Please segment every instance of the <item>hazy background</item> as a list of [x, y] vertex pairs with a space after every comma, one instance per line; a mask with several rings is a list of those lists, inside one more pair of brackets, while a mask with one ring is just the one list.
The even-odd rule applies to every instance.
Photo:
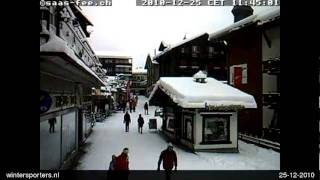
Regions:
[[[171, 44], [175, 44], [182, 40], [185, 35], [188, 38], [203, 32], [212, 33], [225, 27], [233, 23], [232, 6], [202, 7], [154, 7], [148, 7], [136, 6], [136, 1], [120, 0], [114, 0], [111, 6], [90, 7], [86, 6], [81, 7], [84, 13], [94, 25], [91, 29], [93, 30], [89, 39], [91, 45], [97, 54], [109, 54], [128, 55], [133, 57], [133, 68], [140, 67], [144, 67], [146, 58], [148, 53], [154, 54], [154, 49], [158, 49], [161, 41]], [[253, 7], [255, 14], [267, 9], [275, 7]]]

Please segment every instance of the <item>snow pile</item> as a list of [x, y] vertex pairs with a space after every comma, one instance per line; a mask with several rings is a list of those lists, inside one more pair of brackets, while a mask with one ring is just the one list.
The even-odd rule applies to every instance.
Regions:
[[[84, 151], [87, 152], [80, 158], [79, 165], [74, 169], [81, 170], [107, 170], [113, 154], [119, 155], [124, 147], [129, 147], [129, 168], [132, 170], [156, 170], [158, 159], [160, 154], [167, 146], [167, 140], [157, 132], [148, 129], [148, 119], [154, 118], [155, 106], [149, 106], [149, 115], [144, 115], [143, 106], [147, 99], [143, 96], [139, 96], [137, 109], [135, 113], [130, 113], [131, 119], [130, 129], [129, 133], [124, 133], [124, 128], [123, 119], [124, 113], [118, 112], [107, 118], [104, 122], [98, 123], [94, 126], [92, 134], [88, 137]], [[280, 170], [280, 154], [272, 150], [266, 149], [239, 141], [239, 153], [213, 153], [201, 152], [193, 153], [182, 148], [174, 144], [174, 149], [177, 153], [178, 165], [178, 170]], [[146, 122], [143, 128], [143, 134], [138, 134], [137, 120], [140, 112]], [[157, 117], [157, 128], [160, 129], [162, 124], [161, 118]]]
[[91, 74], [103, 84], [105, 84], [105, 82], [100, 79], [85, 63], [76, 56], [74, 52], [67, 44], [67, 42], [60, 38], [61, 37], [56, 36], [54, 32], [50, 32], [50, 36], [48, 42], [40, 46], [40, 52], [62, 52], [69, 56], [72, 59], [79, 65]]
[[207, 75], [202, 71], [200, 71], [193, 75], [193, 78], [198, 79], [204, 78], [203, 79], [207, 78]]
[[243, 106], [246, 108], [256, 108], [257, 106], [253, 96], [243, 92], [239, 90], [221, 82], [213, 78], [207, 78], [205, 83], [199, 83], [194, 81], [192, 77], [162, 77], [156, 84], [152, 92], [151, 92], [149, 100], [151, 100], [159, 87], [163, 91], [176, 103], [180, 106], [184, 108], [205, 108], [205, 102], [209, 106]]
[[146, 74], [147, 72], [147, 70], [142, 68], [134, 68], [133, 70], [132, 68], [132, 73], [135, 74]]

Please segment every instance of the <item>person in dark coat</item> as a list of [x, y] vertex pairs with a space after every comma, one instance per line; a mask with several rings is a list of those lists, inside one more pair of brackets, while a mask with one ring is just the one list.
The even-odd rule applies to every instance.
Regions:
[[54, 133], [55, 131], [56, 118], [50, 118], [48, 121], [49, 125], [50, 125], [49, 129], [49, 133]]
[[133, 102], [132, 98], [130, 98], [129, 103], [130, 114], [131, 112], [132, 114], [133, 106]]
[[115, 169], [117, 172], [117, 179], [123, 180], [127, 180], [130, 172], [129, 169], [129, 158], [128, 156], [129, 150], [128, 148], [124, 148], [121, 154], [116, 158]]
[[148, 115], [148, 103], [146, 101], [144, 105], [145, 115]]
[[176, 153], [173, 149], [173, 147], [171, 143], [169, 143], [167, 149], [161, 152], [158, 162], [158, 167], [157, 169], [159, 172], [161, 163], [163, 160], [163, 168], [165, 171], [166, 176], [166, 180], [170, 180], [171, 178], [172, 170], [174, 166], [175, 168], [175, 172], [177, 169], [177, 158]]
[[136, 108], [136, 103], [137, 105], [135, 98], [132, 98], [132, 104], [133, 112], [135, 112]]
[[142, 130], [144, 122], [144, 120], [142, 116], [140, 115], [142, 114], [139, 114], [138, 123], [138, 132], [142, 134]]
[[112, 180], [115, 179], [114, 175], [115, 177], [114, 173], [116, 160], [116, 155], [112, 155], [112, 160], [110, 162], [108, 172], [108, 180]]
[[129, 125], [131, 121], [130, 114], [129, 116], [128, 110], [124, 116], [125, 130], [125, 132], [129, 132]]

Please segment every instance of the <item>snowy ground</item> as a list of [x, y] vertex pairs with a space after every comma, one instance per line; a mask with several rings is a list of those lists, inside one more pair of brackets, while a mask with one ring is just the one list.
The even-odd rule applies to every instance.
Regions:
[[[108, 169], [112, 154], [119, 155], [124, 147], [129, 147], [129, 166], [131, 170], [156, 170], [158, 158], [161, 151], [165, 149], [167, 144], [165, 139], [153, 130], [148, 129], [148, 118], [154, 118], [154, 113], [155, 107], [149, 107], [149, 115], [144, 115], [143, 108], [143, 103], [147, 100], [144, 96], [139, 96], [137, 111], [135, 113], [131, 113], [131, 121], [129, 134], [124, 132], [123, 113], [119, 112], [115, 113], [105, 121], [101, 123], [96, 123], [92, 133], [86, 141], [88, 145], [85, 150], [87, 152], [79, 159], [79, 165], [74, 169], [81, 170], [104, 170]], [[178, 160], [178, 169], [183, 170], [280, 170], [280, 154], [272, 150], [261, 148], [254, 145], [239, 141], [239, 153], [192, 153], [178, 147], [174, 146], [175, 151], [177, 152]], [[143, 134], [138, 134], [137, 119], [140, 112], [143, 116], [145, 123], [143, 130]], [[162, 123], [160, 118], [157, 118], [158, 128], [160, 128]]]

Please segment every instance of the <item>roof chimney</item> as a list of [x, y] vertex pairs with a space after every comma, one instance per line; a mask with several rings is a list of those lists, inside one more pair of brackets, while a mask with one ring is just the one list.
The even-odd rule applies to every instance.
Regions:
[[252, 15], [253, 13], [253, 8], [252, 10], [251, 6], [247, 6], [243, 5], [239, 6], [240, 5], [237, 5], [233, 7], [232, 12], [234, 16], [234, 23], [239, 21], [247, 17]]

